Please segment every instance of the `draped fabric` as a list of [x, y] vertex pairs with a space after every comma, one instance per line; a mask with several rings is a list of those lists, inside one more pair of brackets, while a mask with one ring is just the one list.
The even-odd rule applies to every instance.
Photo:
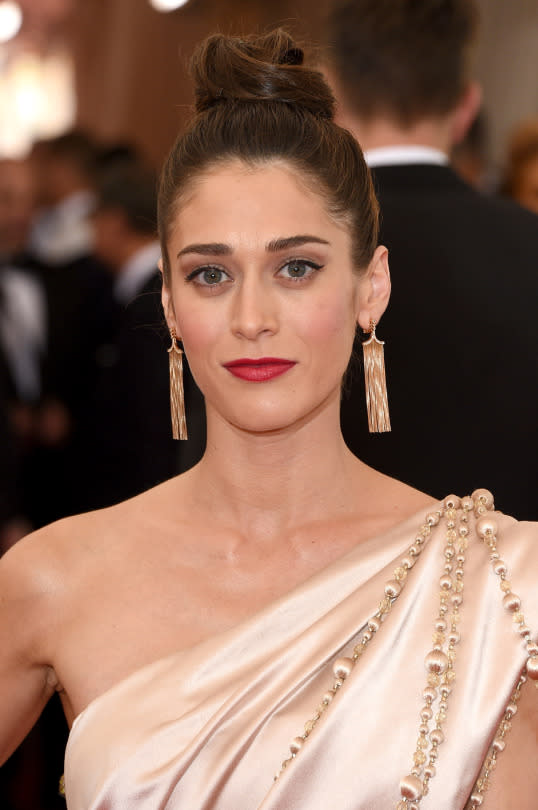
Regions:
[[[331, 666], [336, 657], [350, 654], [360, 630], [377, 610], [385, 585], [425, 519], [423, 511], [383, 535], [368, 540], [247, 621], [221, 635], [143, 667], [94, 700], [75, 720], [66, 751], [66, 790], [68, 810], [313, 810], [386, 810], [398, 804], [400, 779], [411, 771], [426, 681], [424, 658], [432, 646], [432, 633], [439, 604], [439, 580], [443, 570], [446, 527], [437, 525], [408, 577], [405, 587], [374, 638], [298, 754], [275, 783], [272, 778], [289, 752], [289, 742], [299, 734], [334, 681]], [[461, 641], [457, 649], [454, 681], [435, 775], [421, 804], [422, 810], [462, 809], [466, 802], [525, 659], [525, 650], [502, 603], [502, 595], [484, 543], [476, 537], [471, 516], [461, 619]], [[530, 628], [538, 628], [538, 590], [535, 585], [538, 562], [538, 526], [499, 515], [499, 551], [509, 567], [510, 577]]]

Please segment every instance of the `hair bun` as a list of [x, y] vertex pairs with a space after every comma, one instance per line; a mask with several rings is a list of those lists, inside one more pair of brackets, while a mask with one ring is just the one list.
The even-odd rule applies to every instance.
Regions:
[[304, 66], [304, 52], [283, 29], [277, 29], [266, 35], [241, 38], [215, 34], [206, 39], [193, 55], [191, 63], [191, 71], [195, 85], [196, 110], [201, 113], [222, 102], [282, 102], [292, 104], [317, 116], [330, 119], [334, 116], [335, 99], [321, 72]]

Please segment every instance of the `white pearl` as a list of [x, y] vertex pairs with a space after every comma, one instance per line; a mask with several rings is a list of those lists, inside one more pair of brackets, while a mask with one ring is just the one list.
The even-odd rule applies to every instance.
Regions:
[[436, 698], [437, 697], [437, 693], [435, 689], [431, 687], [426, 687], [423, 692], [423, 696], [424, 700], [433, 702]]
[[431, 526], [436, 526], [439, 522], [439, 515], [436, 513], [429, 513], [426, 517], [426, 522]]
[[380, 629], [381, 625], [381, 621], [375, 616], [368, 620], [368, 629], [372, 632], [376, 632]]
[[517, 712], [517, 706], [513, 701], [506, 706], [505, 713], [508, 718], [512, 718]]
[[441, 674], [446, 671], [448, 664], [448, 658], [441, 650], [433, 650], [426, 656], [425, 663], [426, 668], [430, 673]]
[[503, 560], [499, 559], [494, 563], [493, 567], [494, 573], [498, 575], [505, 574], [507, 573], [507, 566], [505, 562]]
[[533, 680], [538, 680], [538, 655], [533, 655], [527, 660], [526, 667], [526, 671], [529, 677]]
[[476, 526], [476, 530], [478, 535], [483, 539], [496, 535], [498, 528], [497, 522], [493, 518], [487, 517], [482, 517], [477, 521]]
[[424, 771], [424, 775], [430, 779], [434, 777], [436, 773], [436, 768], [432, 765], [429, 764], [425, 766]]
[[455, 495], [449, 495], [445, 500], [445, 509], [458, 509], [461, 504], [460, 498]]
[[526, 649], [529, 654], [530, 655], [534, 655], [538, 654], [538, 643], [534, 642], [535, 641], [531, 641], [526, 644]]
[[438, 745], [445, 741], [444, 735], [441, 729], [436, 728], [431, 731], [430, 736], [430, 740]]
[[406, 554], [401, 560], [401, 566], [407, 569], [411, 569], [414, 565], [416, 561], [416, 560], [415, 556], [411, 556], [410, 554]]
[[450, 577], [451, 576], [445, 575], [440, 578], [440, 583], [439, 581], [440, 586], [443, 591], [447, 591], [451, 589], [452, 587], [452, 581]]
[[470, 797], [471, 803], [473, 803], [477, 806], [481, 806], [483, 802], [483, 795], [477, 792], [473, 792]]
[[505, 742], [502, 738], [498, 737], [498, 738], [494, 739], [492, 746], [493, 750], [498, 751], [496, 752], [501, 752], [504, 750], [505, 746]]
[[400, 781], [400, 789], [401, 795], [405, 798], [413, 801], [421, 798], [423, 794], [423, 782], [414, 774], [409, 774]]
[[333, 666], [333, 672], [336, 678], [339, 679], [344, 680], [348, 677], [352, 670], [354, 665], [354, 661], [350, 658], [344, 657], [336, 660]]
[[293, 755], [297, 754], [303, 746], [304, 740], [300, 737], [296, 737], [291, 742], [289, 747], [292, 754]]
[[492, 494], [489, 490], [485, 489], [476, 489], [472, 494], [472, 498], [474, 502], [479, 502], [483, 504], [487, 509], [491, 509], [494, 503], [494, 499]]
[[389, 580], [385, 585], [384, 590], [386, 595], [390, 598], [396, 598], [400, 593], [402, 589], [401, 584], [396, 580]]
[[521, 606], [521, 601], [517, 595], [511, 592], [507, 592], [503, 599], [503, 604], [504, 608], [511, 612], [515, 612], [519, 610]]

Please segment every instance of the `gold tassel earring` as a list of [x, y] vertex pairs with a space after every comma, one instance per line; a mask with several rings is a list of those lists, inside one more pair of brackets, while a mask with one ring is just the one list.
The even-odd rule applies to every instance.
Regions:
[[186, 421], [183, 379], [183, 352], [178, 343], [176, 331], [172, 327], [170, 334], [172, 342], [170, 348], [167, 350], [169, 354], [170, 400], [172, 428], [173, 438], [183, 440], [188, 438]]
[[375, 333], [376, 323], [371, 319], [368, 331], [370, 337], [362, 343], [364, 363], [365, 382], [369, 432], [389, 432], [391, 428], [388, 405], [384, 355], [384, 342], [378, 340]]

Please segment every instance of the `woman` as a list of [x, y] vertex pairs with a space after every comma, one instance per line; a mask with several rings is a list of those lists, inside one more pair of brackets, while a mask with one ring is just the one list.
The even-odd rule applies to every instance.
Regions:
[[[69, 810], [116, 808], [302, 808], [449, 808], [478, 807], [484, 795], [491, 808], [506, 807], [507, 796], [521, 808], [534, 806], [536, 776], [519, 774], [522, 753], [536, 752], [536, 713], [529, 685], [512, 696], [528, 660], [532, 676], [538, 662], [525, 622], [538, 627], [538, 603], [533, 574], [535, 529], [497, 515], [501, 563], [488, 492], [438, 502], [365, 466], [346, 449], [339, 428], [340, 390], [358, 324], [364, 331], [381, 318], [389, 297], [387, 250], [377, 246], [377, 208], [368, 172], [356, 142], [332, 122], [333, 98], [319, 74], [302, 66], [302, 51], [281, 31], [262, 38], [245, 41], [212, 36], [194, 59], [198, 114], [172, 151], [164, 169], [160, 197], [164, 313], [172, 335], [179, 335], [207, 404], [208, 443], [203, 460], [189, 472], [116, 507], [62, 521], [24, 541], [2, 561], [2, 755], [7, 755], [25, 734], [54, 690], [59, 691], [72, 729], [66, 756], [66, 791]], [[489, 793], [486, 780], [473, 787], [486, 756], [500, 765]], [[521, 707], [506, 754], [500, 755], [516, 700]], [[505, 583], [508, 565], [523, 606]], [[438, 369], [452, 386], [449, 357]], [[518, 608], [513, 632], [505, 607]]]

